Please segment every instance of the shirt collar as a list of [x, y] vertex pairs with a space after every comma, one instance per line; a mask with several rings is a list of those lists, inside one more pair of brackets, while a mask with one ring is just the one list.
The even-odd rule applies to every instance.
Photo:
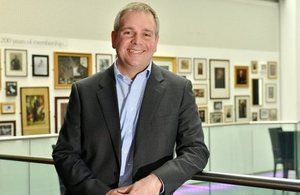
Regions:
[[[118, 69], [117, 65], [117, 61], [115, 61], [114, 64], [114, 72], [115, 78], [120, 78], [124, 79], [125, 78], [129, 79], [129, 78], [121, 73]], [[137, 74], [142, 74], [144, 73], [146, 77], [147, 80], [149, 78], [151, 73], [152, 61], [151, 61], [145, 70]]]

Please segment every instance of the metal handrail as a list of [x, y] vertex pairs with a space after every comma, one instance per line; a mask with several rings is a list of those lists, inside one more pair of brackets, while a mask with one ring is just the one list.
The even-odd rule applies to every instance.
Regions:
[[201, 173], [194, 175], [192, 179], [195, 180], [220, 183], [231, 184], [243, 186], [254, 187], [271, 189], [288, 191], [299, 192], [300, 192], [300, 181], [298, 180], [292, 179], [274, 178], [258, 176], [249, 175], [235, 174], [222, 173], [212, 172], [201, 172]]
[[[221, 173], [213, 172], [204, 172], [204, 171], [195, 175], [194, 175], [192, 179], [201, 181], [221, 183], [237, 185], [254, 187], [271, 189], [289, 191], [300, 192], [300, 180], [287, 179], [273, 178], [257, 176], [248, 175], [234, 174]], [[53, 165], [53, 159], [44, 157], [24, 156], [18, 155], [0, 154], [0, 160], [8, 160], [25, 162], [32, 163], [46, 164]]]

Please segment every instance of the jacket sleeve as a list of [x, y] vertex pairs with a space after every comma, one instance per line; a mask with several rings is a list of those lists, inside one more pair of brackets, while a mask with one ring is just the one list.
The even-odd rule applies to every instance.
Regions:
[[194, 94], [192, 90], [192, 86], [190, 81], [186, 80], [185, 87], [182, 98], [180, 109], [178, 115], [178, 125], [176, 143], [176, 155], [177, 155], [174, 159], [170, 160], [160, 167], [152, 172], [155, 174], [163, 181], [165, 189], [165, 194], [169, 194], [173, 192], [185, 182], [189, 179], [195, 174], [203, 170], [207, 164], [209, 156], [209, 152], [204, 142], [204, 136], [202, 128], [201, 121], [198, 114], [198, 110], [196, 105], [195, 100]]
[[67, 189], [72, 195], [84, 195], [82, 194], [97, 195], [104, 194], [110, 190], [110, 188], [94, 176], [84, 161], [82, 160], [81, 155], [81, 107], [80, 98], [76, 84], [73, 84], [66, 113], [63, 126], [61, 128], [57, 143], [54, 149], [52, 154], [54, 162], [55, 167], [60, 178], [63, 182]]

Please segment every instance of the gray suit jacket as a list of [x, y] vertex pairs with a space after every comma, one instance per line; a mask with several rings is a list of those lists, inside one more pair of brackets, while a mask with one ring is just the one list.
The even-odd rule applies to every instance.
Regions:
[[[206, 166], [209, 154], [204, 139], [202, 128], [190, 81], [161, 68], [153, 64], [150, 77], [147, 83], [136, 130], [133, 169], [133, 180], [137, 181], [152, 172], [161, 178], [165, 186], [165, 194], [171, 194], [184, 182], [189, 179], [196, 173], [201, 171]], [[53, 152], [53, 157], [56, 169], [67, 189], [67, 194], [78, 195], [99, 195], [104, 194], [112, 188], [117, 188], [120, 169], [120, 126], [113, 65], [105, 71], [94, 75], [73, 84], [64, 123], [61, 129], [56, 146]], [[174, 147], [176, 143], [176, 157], [174, 159]]]

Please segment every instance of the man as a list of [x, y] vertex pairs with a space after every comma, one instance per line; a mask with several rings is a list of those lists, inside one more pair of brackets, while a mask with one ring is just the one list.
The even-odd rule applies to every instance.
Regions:
[[[152, 63], [152, 57], [157, 48], [159, 27], [158, 19], [154, 9], [143, 3], [131, 3], [119, 12], [115, 20], [114, 30], [111, 34], [112, 42], [112, 47], [116, 49], [118, 58], [115, 63], [103, 72], [82, 80], [73, 84], [66, 115], [53, 155], [54, 160], [57, 171], [67, 189], [66, 194], [79, 195], [99, 195], [103, 194], [110, 195], [131, 194], [144, 195], [171, 194], [187, 180], [205, 167], [209, 154], [204, 142], [203, 133], [190, 81], [161, 68]], [[174, 159], [174, 149], [176, 143], [176, 155]]]

